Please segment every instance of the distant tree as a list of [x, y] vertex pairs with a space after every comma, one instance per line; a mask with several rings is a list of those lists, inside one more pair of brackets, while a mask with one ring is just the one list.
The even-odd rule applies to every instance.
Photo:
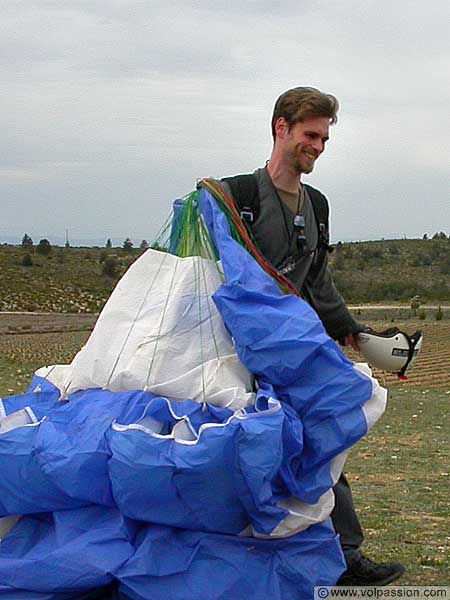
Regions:
[[424, 233], [423, 237], [421, 238], [424, 240], [428, 240], [428, 236], [427, 233]]
[[38, 253], [46, 256], [50, 254], [52, 248], [50, 242], [46, 239], [45, 238], [40, 240], [36, 250]]
[[147, 249], [149, 246], [149, 242], [148, 244], [147, 240], [143, 239], [140, 243], [140, 248], [143, 249]]
[[23, 255], [22, 262], [22, 266], [27, 267], [31, 267], [33, 264], [30, 254], [27, 253]]
[[124, 241], [122, 245], [123, 250], [127, 252], [130, 252], [132, 249], [134, 244], [133, 243], [131, 239], [127, 237]]
[[109, 256], [104, 260], [102, 269], [102, 273], [107, 276], [112, 278], [116, 278], [118, 275], [118, 262], [115, 256]]
[[442, 231], [435, 233], [432, 238], [434, 240], [443, 240], [447, 239], [447, 235]]
[[70, 248], [70, 242], [67, 240], [65, 243], [65, 248]]
[[25, 248], [29, 248], [33, 246], [33, 242], [32, 238], [25, 233], [22, 239], [21, 245]]
[[112, 242], [110, 238], [108, 238], [105, 245], [106, 248], [112, 248]]
[[168, 248], [164, 246], [161, 246], [158, 242], [154, 242], [150, 247], [155, 250], [162, 252], [168, 252]]
[[441, 305], [439, 305], [437, 310], [435, 316], [436, 321], [441, 321], [443, 317], [443, 313]]

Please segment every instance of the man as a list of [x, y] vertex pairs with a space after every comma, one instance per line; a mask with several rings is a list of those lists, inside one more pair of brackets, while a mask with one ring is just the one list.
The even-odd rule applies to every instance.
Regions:
[[[253, 176], [241, 176], [223, 179], [223, 185], [234, 197], [249, 225], [254, 239], [264, 257], [292, 282], [318, 314], [331, 337], [358, 351], [358, 333], [364, 328], [354, 320], [334, 285], [327, 263], [328, 248], [328, 204], [326, 198], [317, 190], [300, 182], [302, 175], [312, 172], [316, 161], [324, 151], [329, 138], [329, 127], [337, 122], [338, 101], [333, 95], [325, 94], [314, 88], [299, 87], [287, 91], [280, 96], [275, 105], [272, 120], [273, 148], [271, 156], [265, 167], [256, 171]], [[393, 581], [403, 574], [404, 568], [400, 563], [378, 564], [363, 556], [359, 549], [363, 541], [363, 533], [355, 511], [350, 486], [343, 474], [335, 487], [335, 507], [331, 516], [347, 562], [347, 570], [338, 582], [342, 585], [384, 585]], [[244, 186], [248, 197], [254, 195], [250, 203], [241, 197]]]

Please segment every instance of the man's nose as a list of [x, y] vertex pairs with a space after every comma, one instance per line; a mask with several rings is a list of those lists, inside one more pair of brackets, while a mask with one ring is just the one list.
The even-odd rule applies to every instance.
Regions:
[[316, 151], [320, 154], [322, 153], [325, 147], [325, 145], [324, 141], [320, 139], [315, 139], [314, 142], [313, 146]]

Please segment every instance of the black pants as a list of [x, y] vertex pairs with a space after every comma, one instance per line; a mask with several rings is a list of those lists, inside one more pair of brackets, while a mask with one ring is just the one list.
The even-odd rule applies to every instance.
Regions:
[[349, 483], [343, 473], [334, 487], [335, 499], [335, 506], [331, 514], [331, 516], [335, 530], [340, 536], [340, 543], [347, 563], [357, 553], [364, 539], [364, 535], [355, 510], [351, 489]]

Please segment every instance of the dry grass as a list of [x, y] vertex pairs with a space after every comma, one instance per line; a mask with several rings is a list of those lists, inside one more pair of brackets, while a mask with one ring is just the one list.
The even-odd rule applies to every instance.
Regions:
[[379, 560], [400, 560], [408, 569], [400, 584], [405, 585], [442, 585], [450, 582], [450, 475], [449, 470], [450, 448], [450, 433], [448, 425], [448, 417], [450, 406], [450, 389], [434, 390], [415, 388], [395, 388], [391, 393], [386, 413], [371, 433], [354, 447], [347, 463], [347, 472], [351, 482], [356, 504], [366, 535], [365, 549], [368, 555]]

